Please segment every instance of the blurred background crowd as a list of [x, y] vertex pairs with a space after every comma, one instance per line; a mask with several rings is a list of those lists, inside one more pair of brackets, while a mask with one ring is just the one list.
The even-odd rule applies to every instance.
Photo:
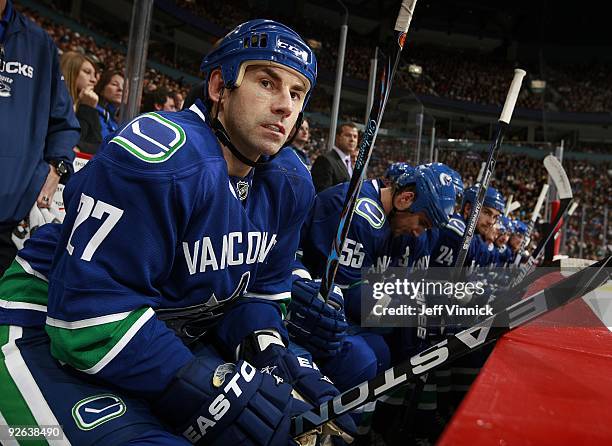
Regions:
[[[98, 21], [83, 20], [79, 24], [92, 31], [91, 35], [75, 31], [16, 1], [16, 8], [37, 23], [53, 38], [62, 55], [62, 69], [81, 124], [100, 122], [102, 139], [120, 124], [118, 112], [124, 87], [125, 53], [129, 30], [111, 26], [102, 18]], [[416, 94], [489, 105], [500, 105], [506, 96], [508, 76], [516, 64], [490, 53], [485, 57], [477, 50], [443, 48], [431, 45], [411, 45], [396, 80], [397, 85]], [[516, 106], [537, 111], [601, 113], [612, 113], [612, 66], [600, 61], [568, 63], [526, 64], [527, 70], [546, 79], [546, 94], [524, 87]], [[596, 258], [604, 255], [604, 216], [611, 192], [612, 161], [597, 159], [574, 159], [570, 156], [562, 162], [571, 180], [574, 193], [580, 204], [567, 224], [563, 253], [573, 257]], [[187, 14], [227, 30], [252, 17], [264, 16], [280, 20], [297, 29], [303, 36], [321, 44], [317, 51], [320, 68], [332, 72], [336, 69], [338, 29], [326, 23], [285, 14], [270, 2], [240, 2], [236, 0], [175, 0], [172, 4]], [[188, 80], [198, 76], [199, 59], [179, 58], [162, 45], [150, 45], [148, 58], [175, 70], [179, 75], [172, 77], [150, 67], [146, 70], [140, 111], [179, 111], [192, 84]], [[522, 204], [514, 215], [527, 221], [543, 183], [548, 180], [540, 156], [517, 153], [503, 153], [498, 162], [493, 186], [500, 188], [506, 197], [512, 194]], [[471, 185], [479, 171], [485, 153], [448, 147], [439, 141], [453, 140], [488, 141], [491, 135], [486, 131], [438, 128], [436, 145], [437, 160], [448, 164], [462, 174], [466, 185]], [[368, 172], [369, 177], [380, 177], [391, 162], [400, 161], [415, 162], [415, 138], [381, 137], [377, 141]], [[349, 30], [344, 69], [344, 77], [359, 82], [367, 81], [374, 50], [371, 41]], [[312, 162], [328, 148], [328, 129], [311, 119], [309, 140], [304, 149]], [[330, 114], [332, 97], [330, 90], [316, 90], [308, 109], [309, 113]], [[612, 154], [612, 144], [574, 141], [567, 152]], [[84, 131], [78, 149], [95, 154], [102, 140], [97, 136], [88, 137]], [[45, 5], [68, 17], [70, 1], [47, 1]], [[340, 121], [360, 121], [363, 117], [350, 112], [341, 113]], [[408, 73], [410, 63], [424, 68], [424, 74], [417, 77]], [[93, 34], [106, 37], [117, 45], [105, 45], [98, 42]], [[78, 76], [86, 68], [89, 73]], [[209, 36], [212, 43], [218, 36]]]

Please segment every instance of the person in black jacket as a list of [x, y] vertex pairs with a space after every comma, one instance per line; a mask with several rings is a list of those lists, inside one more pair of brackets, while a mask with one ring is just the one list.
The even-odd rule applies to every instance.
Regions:
[[353, 167], [353, 163], [352, 159], [357, 152], [358, 132], [357, 126], [353, 123], [349, 122], [340, 125], [336, 131], [335, 145], [333, 149], [319, 156], [315, 161], [312, 167], [311, 173], [316, 191], [318, 193], [332, 186], [349, 180], [352, 174]]
[[95, 63], [88, 57], [78, 52], [70, 51], [62, 54], [60, 66], [69, 92], [74, 104], [74, 109], [81, 128], [81, 135], [77, 146], [79, 150], [86, 153], [95, 154], [102, 143], [102, 138], [101, 127], [96, 108], [98, 104], [99, 97], [94, 90], [97, 82], [97, 71]]

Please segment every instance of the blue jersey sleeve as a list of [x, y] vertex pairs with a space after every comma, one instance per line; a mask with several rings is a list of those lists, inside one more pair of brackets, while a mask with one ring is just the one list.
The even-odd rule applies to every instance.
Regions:
[[[205, 142], [195, 137], [190, 146], [184, 127], [160, 116], [143, 115], [130, 123], [83, 169], [75, 175], [65, 190], [66, 215], [50, 281], [47, 327], [53, 356], [83, 372], [122, 388], [152, 396], [164, 389], [177, 370], [192, 359], [192, 354], [166, 325], [157, 319], [154, 311], [172, 297], [166, 283], [186, 282], [195, 290], [203, 275], [189, 275], [185, 241], [198, 223], [198, 217], [213, 200], [214, 177], [205, 174], [211, 167], [205, 158], [196, 156], [194, 147]], [[199, 297], [206, 296], [207, 289], [203, 286]]]

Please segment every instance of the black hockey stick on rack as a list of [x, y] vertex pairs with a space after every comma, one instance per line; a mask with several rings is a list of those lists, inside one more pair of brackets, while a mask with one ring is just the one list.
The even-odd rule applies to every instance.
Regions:
[[412, 18], [416, 0], [403, 0], [400, 9], [395, 26], [397, 33], [397, 44], [394, 62], [391, 68], [391, 58], [386, 63], [383, 71], [381, 87], [379, 91], [379, 100], [375, 101], [369, 114], [368, 121], [363, 136], [343, 206], [337, 230], [326, 264], [319, 292], [322, 297], [326, 302], [333, 287], [335, 277], [339, 264], [340, 255], [347, 236], [359, 194], [380, 125], [382, 120], [394, 77], [398, 67], [402, 50], [406, 39], [406, 35]]
[[475, 234], [476, 226], [489, 184], [494, 171], [498, 155], [503, 139], [506, 130], [509, 125], [519, 93], [523, 77], [525, 76], [526, 72], [520, 69], [515, 69], [513, 78], [499, 119], [497, 125], [494, 140], [489, 149], [488, 158], [479, 182], [480, 186], [476, 195], [475, 201], [472, 205], [471, 210], [466, 226], [465, 232], [455, 262], [455, 279], [457, 279], [463, 268], [474, 233]]
[[549, 189], [549, 185], [544, 183], [528, 224], [528, 227], [517, 253], [515, 261], [515, 265], [520, 264], [521, 253], [523, 253], [529, 241], [537, 220], [539, 216], [541, 209]]
[[608, 257], [577, 272], [571, 276], [512, 305], [503, 311], [488, 318], [467, 329], [460, 332], [417, 354], [373, 378], [323, 403], [318, 407], [299, 415], [292, 420], [292, 436], [297, 437], [311, 432], [320, 426], [354, 409], [396, 390], [401, 386], [421, 375], [453, 361], [496, 340], [509, 331], [520, 326], [546, 313], [562, 306], [598, 288], [610, 279], [612, 257]]

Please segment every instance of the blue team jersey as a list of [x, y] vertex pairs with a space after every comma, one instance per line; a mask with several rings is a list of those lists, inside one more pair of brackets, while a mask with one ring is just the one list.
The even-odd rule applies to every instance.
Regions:
[[396, 247], [394, 247], [394, 255], [393, 266], [406, 267], [411, 271], [418, 270], [424, 270], [429, 268], [432, 250], [436, 246], [439, 235], [439, 228], [432, 228], [422, 233], [419, 237], [414, 237], [410, 235], [403, 235], [396, 238]]
[[[394, 238], [380, 198], [380, 186], [377, 180], [368, 180], [363, 183], [346, 240], [339, 258], [339, 267], [334, 282], [344, 289], [345, 303], [347, 315], [355, 320], [359, 319], [359, 293], [362, 276], [362, 269], [379, 272], [385, 271], [391, 264], [393, 254]], [[349, 184], [343, 183], [324, 190], [316, 196], [314, 205], [303, 226], [301, 236], [302, 262], [313, 277], [321, 277], [324, 271], [328, 255], [337, 229], [341, 211]]]
[[[204, 105], [199, 101], [189, 109], [176, 113], [146, 113], [130, 122], [70, 181], [64, 192], [66, 215], [50, 276], [47, 327], [54, 356], [77, 369], [123, 388], [152, 395], [164, 389], [176, 372], [193, 358], [192, 353], [156, 315], [159, 310], [185, 308], [206, 304], [207, 309], [225, 311], [218, 334], [230, 351], [253, 329], [283, 327], [277, 303], [291, 296], [290, 266], [299, 241], [299, 230], [314, 197], [314, 190], [308, 170], [291, 151], [283, 150], [275, 159], [256, 168], [253, 174], [239, 181], [229, 177], [223, 152], [208, 124]], [[232, 316], [245, 319], [235, 323]]]
[[[438, 234], [435, 241], [435, 245], [431, 252], [431, 258], [430, 265], [433, 267], [451, 267], [455, 265], [456, 257], [461, 245], [466, 226], [466, 223], [461, 215], [455, 214], [450, 220], [446, 227], [438, 230]], [[466, 264], [473, 266], [482, 266], [487, 264], [489, 257], [488, 248], [480, 236], [475, 234], [471, 242], [466, 259]]]

